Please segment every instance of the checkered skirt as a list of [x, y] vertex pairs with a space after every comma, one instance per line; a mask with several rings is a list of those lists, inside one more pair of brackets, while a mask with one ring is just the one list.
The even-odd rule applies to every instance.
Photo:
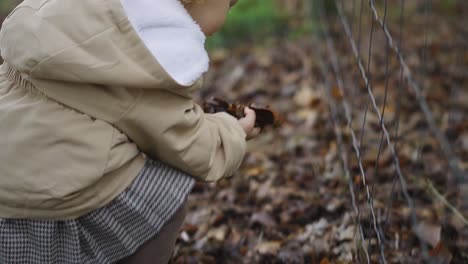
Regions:
[[183, 205], [194, 184], [193, 178], [160, 162], [148, 160], [139, 175], [129, 187], [108, 205], [76, 219], [64, 221], [0, 219], [0, 264], [7, 264], [70, 264], [113, 263], [131, 255], [147, 241], [154, 237], [175, 212]]

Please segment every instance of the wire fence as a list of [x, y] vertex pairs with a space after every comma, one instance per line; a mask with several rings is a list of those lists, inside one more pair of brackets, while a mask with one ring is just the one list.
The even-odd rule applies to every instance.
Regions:
[[[435, 223], [441, 226], [441, 240], [453, 238], [455, 249], [450, 248], [451, 252], [462, 251], [463, 242], [468, 243], [467, 218], [468, 207], [467, 152], [460, 149], [459, 142], [445, 123], [450, 119], [450, 100], [432, 95], [431, 84], [434, 77], [436, 55], [445, 51], [434, 51], [433, 41], [447, 25], [459, 26], [454, 30], [459, 34], [455, 36], [449, 36], [446, 42], [454, 59], [446, 61], [439, 75], [453, 75], [459, 87], [442, 88], [449, 99], [457, 96], [457, 89], [466, 89], [468, 70], [468, 55], [466, 47], [468, 42], [468, 31], [465, 23], [443, 24], [441, 19], [448, 20], [447, 16], [439, 15], [435, 5], [441, 5], [445, 1], [421, 0], [317, 0], [303, 3], [312, 3], [311, 10], [317, 18], [318, 31], [313, 36], [317, 45], [315, 58], [330, 115], [330, 123], [333, 127], [339, 156], [349, 192], [344, 194], [350, 197], [349, 206], [354, 214], [354, 259], [356, 263], [448, 263], [441, 260], [441, 252], [433, 250], [438, 247], [424, 233], [436, 231], [424, 231], [421, 227], [428, 223]], [[463, 231], [454, 238], [446, 234], [446, 228], [452, 226]], [[467, 109], [461, 116], [464, 131], [468, 131]], [[17, 1], [3, 1], [4, 8], [11, 8]], [[458, 258], [451, 256], [452, 263], [468, 263]], [[462, 19], [468, 12], [459, 14], [455, 19]], [[461, 5], [468, 5], [463, 1], [453, 0]], [[308, 5], [296, 5], [306, 10]]]
[[[431, 109], [419, 80], [430, 79], [427, 67], [432, 14], [432, 0], [408, 2], [403, 0], [395, 1], [336, 0], [332, 1], [317, 1], [314, 7], [319, 23], [317, 43], [324, 43], [318, 50], [317, 55], [323, 80], [324, 92], [330, 111], [344, 173], [348, 181], [352, 207], [355, 215], [355, 258], [357, 263], [409, 263], [410, 259], [415, 262], [442, 263], [433, 248], [421, 232], [421, 226], [429, 218], [423, 215], [424, 203], [414, 201], [422, 195], [419, 191], [432, 190], [431, 198], [442, 203], [450, 211], [442, 213], [443, 226], [451, 226], [453, 216], [459, 220], [466, 230], [467, 225], [466, 218], [461, 210], [467, 203], [467, 194], [462, 187], [466, 184], [466, 173], [460, 167], [461, 161], [440, 125], [439, 120]], [[408, 119], [402, 120], [403, 102], [418, 106], [412, 110], [420, 117], [420, 123], [429, 133], [414, 132], [420, 137], [433, 141], [435, 147], [432, 151], [443, 165], [440, 173], [447, 188], [441, 193], [434, 186], [432, 176], [420, 169], [425, 166], [422, 156], [425, 151], [418, 151], [418, 147], [408, 147], [410, 142], [405, 142], [405, 132], [401, 128], [402, 122], [407, 123]], [[413, 22], [405, 15], [409, 4], [413, 10], [409, 17], [414, 20], [416, 11], [423, 22], [423, 39], [419, 67], [410, 68], [404, 49], [406, 24]], [[401, 230], [405, 228], [414, 240], [412, 244], [400, 245]], [[400, 201], [395, 201], [399, 196], [407, 209], [407, 215], [392, 211]], [[408, 162], [400, 151], [400, 146], [405, 147], [403, 151], [414, 150], [417, 154]], [[401, 247], [412, 248], [412, 255], [406, 257], [398, 253]], [[457, 199], [447, 200], [444, 195], [449, 194], [453, 189]], [[397, 221], [402, 228], [391, 228]]]

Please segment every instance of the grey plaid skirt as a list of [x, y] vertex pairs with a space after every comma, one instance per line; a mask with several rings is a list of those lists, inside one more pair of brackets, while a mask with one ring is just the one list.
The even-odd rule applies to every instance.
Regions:
[[78, 264], [113, 263], [131, 255], [147, 241], [154, 237], [175, 212], [182, 206], [193, 186], [195, 181], [188, 175], [157, 161], [148, 160], [143, 169], [131, 185], [108, 205], [74, 220], [60, 221], [42, 220], [0, 219], [0, 264]]

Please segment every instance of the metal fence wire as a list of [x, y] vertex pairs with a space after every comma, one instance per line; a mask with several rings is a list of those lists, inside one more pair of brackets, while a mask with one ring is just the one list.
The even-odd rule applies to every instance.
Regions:
[[[461, 168], [463, 152], [456, 148], [455, 141], [447, 137], [448, 132], [442, 129], [440, 114], [433, 111], [434, 106], [429, 103], [427, 96], [431, 75], [428, 68], [430, 60], [429, 48], [434, 20], [444, 18], [436, 14], [431, 0], [410, 1], [318, 0], [313, 6], [319, 27], [314, 37], [318, 43], [317, 56], [323, 83], [323, 89], [330, 111], [330, 119], [334, 129], [344, 173], [348, 181], [350, 198], [355, 220], [355, 259], [357, 263], [446, 263], [434, 247], [445, 246], [446, 227], [457, 226], [462, 232], [456, 237], [467, 242], [466, 229], [468, 225], [465, 212], [468, 200], [466, 171]], [[442, 231], [437, 246], [426, 240], [421, 227], [428, 222], [439, 223]], [[416, 37], [410, 34], [419, 34], [419, 48], [405, 50], [405, 40]], [[458, 45], [452, 43], [461, 57], [466, 53], [466, 34]], [[439, 203], [444, 209], [433, 214], [433, 203]], [[467, 67], [462, 60], [455, 68], [462, 71]], [[451, 263], [468, 263], [461, 260], [451, 255]], [[416, 33], [405, 30], [415, 27], [420, 30]], [[439, 170], [434, 169], [436, 163], [441, 164]], [[409, 63], [408, 58], [418, 61]], [[420, 27], [410, 23], [421, 23]]]

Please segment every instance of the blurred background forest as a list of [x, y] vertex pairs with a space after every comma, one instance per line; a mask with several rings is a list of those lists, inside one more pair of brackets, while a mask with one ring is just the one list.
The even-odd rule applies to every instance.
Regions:
[[[468, 176], [468, 0], [413, 0], [409, 1], [363, 0], [240, 0], [230, 13], [224, 29], [206, 41], [212, 62], [203, 89], [195, 98], [200, 102], [216, 96], [232, 102], [253, 103], [269, 106], [286, 117], [284, 124], [278, 129], [266, 129], [262, 135], [249, 143], [249, 151], [241, 168], [233, 178], [210, 184], [198, 184], [189, 199], [190, 211], [180, 235], [173, 259], [174, 263], [420, 263], [431, 260], [435, 263], [468, 263]], [[1, 18], [20, 1], [0, 0]]]

